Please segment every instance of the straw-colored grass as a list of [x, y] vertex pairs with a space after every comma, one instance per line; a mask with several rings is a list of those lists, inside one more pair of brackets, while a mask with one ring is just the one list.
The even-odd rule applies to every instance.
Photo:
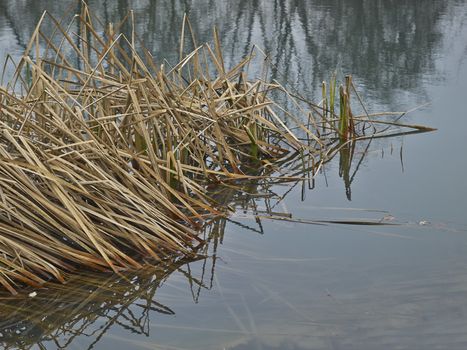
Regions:
[[[197, 233], [205, 222], [228, 212], [228, 207], [208, 192], [213, 185], [224, 186], [233, 181], [275, 176], [280, 181], [313, 176], [320, 167], [349, 142], [369, 137], [393, 135], [397, 123], [376, 120], [368, 115], [353, 116], [350, 107], [350, 90], [354, 88], [350, 77], [340, 89], [340, 115], [334, 115], [336, 81], [330, 82], [331, 95], [315, 105], [290, 92], [277, 82], [263, 79], [250, 80], [246, 70], [261, 54], [258, 50], [230, 69], [225, 66], [218, 34], [214, 32], [214, 44], [197, 45], [186, 17], [183, 22], [179, 63], [173, 67], [156, 65], [148, 52], [142, 48], [133, 29], [128, 37], [119, 31], [126, 22], [132, 29], [135, 20], [132, 11], [119, 25], [101, 24], [84, 3], [82, 12], [66, 27], [48, 13], [44, 13], [16, 70], [15, 76], [0, 92], [0, 284], [14, 294], [23, 285], [40, 286], [50, 279], [65, 281], [69, 273], [82, 268], [120, 271], [141, 266], [144, 259], [162, 260], [171, 255], [191, 255], [193, 247], [204, 243]], [[52, 35], [45, 35], [41, 28], [47, 20], [55, 29]], [[186, 54], [183, 43], [189, 38], [196, 49]], [[81, 32], [75, 34], [71, 29], [77, 22]], [[410, 126], [416, 131], [427, 130], [417, 126]]]

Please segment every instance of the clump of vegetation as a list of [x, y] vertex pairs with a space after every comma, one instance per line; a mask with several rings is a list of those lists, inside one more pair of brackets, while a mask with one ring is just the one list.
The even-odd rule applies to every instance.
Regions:
[[[68, 274], [84, 267], [95, 270], [112, 270], [116, 272], [141, 267], [145, 259], [162, 261], [173, 255], [189, 256], [205, 241], [198, 233], [205, 223], [229, 212], [228, 204], [218, 202], [209, 189], [260, 178], [275, 178], [280, 182], [313, 177], [321, 166], [348, 144], [357, 140], [400, 133], [400, 124], [352, 114], [350, 92], [354, 87], [349, 76], [339, 89], [335, 77], [329, 84], [329, 96], [323, 83], [323, 100], [315, 105], [290, 92], [277, 82], [260, 78], [250, 80], [247, 67], [262, 54], [254, 52], [229, 70], [224, 64], [219, 36], [214, 31], [214, 44], [197, 44], [186, 18], [183, 23], [179, 63], [173, 67], [155, 64], [149, 52], [142, 47], [133, 28], [128, 36], [120, 32], [124, 25], [135, 26], [132, 12], [118, 25], [103, 25], [83, 3], [83, 11], [66, 26], [49, 14], [44, 13], [16, 70], [14, 77], [0, 92], [0, 284], [13, 294], [23, 285], [38, 287], [48, 280], [66, 281]], [[52, 35], [45, 35], [42, 29], [47, 19], [54, 28]], [[189, 36], [195, 50], [186, 54], [184, 44]], [[417, 132], [428, 130], [418, 126], [406, 126]], [[73, 26], [80, 28], [78, 33], [71, 32]]]

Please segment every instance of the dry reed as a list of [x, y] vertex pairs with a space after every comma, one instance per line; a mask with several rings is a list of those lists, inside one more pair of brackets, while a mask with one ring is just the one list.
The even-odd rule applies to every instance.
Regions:
[[[48, 280], [66, 281], [67, 275], [81, 268], [120, 271], [142, 266], [144, 259], [163, 260], [173, 255], [192, 255], [195, 247], [204, 243], [197, 232], [209, 220], [228, 213], [228, 207], [209, 192], [212, 186], [227, 186], [233, 182], [268, 177], [283, 181], [312, 176], [349, 142], [397, 133], [401, 125], [390, 121], [382, 121], [368, 115], [354, 116], [350, 108], [350, 89], [354, 88], [350, 76], [340, 91], [340, 116], [334, 114], [336, 79], [330, 83], [330, 95], [315, 105], [290, 92], [277, 82], [264, 79], [249, 80], [247, 68], [261, 53], [256, 51], [230, 69], [225, 66], [220, 41], [215, 31], [213, 44], [197, 45], [188, 20], [184, 17], [179, 62], [174, 68], [155, 64], [150, 54], [138, 42], [132, 11], [119, 25], [102, 24], [83, 2], [82, 12], [67, 27], [48, 13], [44, 13], [16, 70], [14, 77], [0, 92], [0, 284], [13, 294], [24, 285], [38, 287]], [[47, 20], [54, 29], [52, 35], [46, 35], [42, 27]], [[195, 50], [186, 53], [183, 43], [190, 38]], [[120, 32], [125, 23], [133, 28], [128, 36]], [[418, 126], [408, 126], [415, 132], [428, 130]], [[80, 28], [79, 34], [71, 31], [72, 23]], [[323, 84], [323, 96], [328, 92]]]

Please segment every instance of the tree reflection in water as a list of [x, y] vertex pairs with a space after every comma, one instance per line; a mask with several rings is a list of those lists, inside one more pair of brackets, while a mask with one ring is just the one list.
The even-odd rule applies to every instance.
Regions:
[[[437, 26], [442, 14], [455, 9], [456, 1], [401, 1], [321, 0], [303, 1], [293, 0], [215, 1], [193, 0], [160, 1], [140, 0], [97, 1], [91, 0], [88, 5], [105, 21], [118, 22], [130, 9], [134, 9], [137, 20], [137, 31], [157, 59], [167, 59], [173, 63], [178, 60], [177, 51], [183, 14], [187, 12], [200, 42], [210, 41], [212, 37], [212, 28], [216, 25], [225, 48], [224, 56], [228, 65], [237, 62], [250, 51], [252, 44], [257, 45], [270, 55], [273, 66], [272, 77], [294, 85], [301, 91], [315, 93], [321, 81], [337, 68], [351, 74], [383, 104], [398, 102], [401, 90], [409, 92], [421, 88], [424, 71], [433, 71], [437, 47], [441, 39], [441, 30]], [[42, 0], [0, 0], [0, 15], [12, 30], [19, 45], [26, 45], [43, 10], [47, 10], [54, 14], [78, 13], [79, 2], [72, 0], [53, 2]]]

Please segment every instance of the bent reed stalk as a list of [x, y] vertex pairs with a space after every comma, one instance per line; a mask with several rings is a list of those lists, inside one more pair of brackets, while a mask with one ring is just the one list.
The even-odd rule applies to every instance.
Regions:
[[[198, 233], [205, 223], [228, 212], [229, 207], [220, 203], [209, 192], [211, 187], [263, 177], [276, 177], [279, 182], [311, 176], [347, 142], [377, 136], [379, 121], [366, 116], [353, 116], [350, 110], [350, 89], [354, 86], [350, 78], [340, 92], [340, 116], [334, 115], [336, 86], [335, 77], [329, 86], [330, 95], [321, 105], [308, 102], [290, 92], [277, 82], [264, 79], [249, 80], [247, 69], [254, 59], [261, 56], [257, 50], [230, 69], [226, 69], [218, 34], [214, 34], [214, 44], [197, 45], [186, 16], [183, 22], [179, 63], [173, 67], [157, 66], [148, 51], [138, 52], [140, 45], [134, 29], [135, 19], [131, 11], [119, 25], [101, 23], [83, 2], [82, 10], [67, 27], [45, 11], [18, 65], [13, 78], [0, 92], [0, 284], [13, 294], [26, 285], [39, 287], [49, 280], [66, 281], [68, 275], [81, 268], [119, 271], [141, 267], [146, 259], [163, 261], [174, 255], [192, 255], [204, 241]], [[385, 121], [381, 123], [383, 137], [400, 124]], [[185, 54], [184, 42], [191, 38], [194, 51]], [[52, 34], [44, 34], [43, 27], [46, 20], [54, 29]], [[129, 36], [122, 33], [125, 25], [131, 28]], [[408, 126], [417, 131], [427, 131], [421, 126]], [[80, 28], [79, 33], [71, 32], [73, 26]], [[371, 135], [365, 135], [366, 129], [372, 129]]]

